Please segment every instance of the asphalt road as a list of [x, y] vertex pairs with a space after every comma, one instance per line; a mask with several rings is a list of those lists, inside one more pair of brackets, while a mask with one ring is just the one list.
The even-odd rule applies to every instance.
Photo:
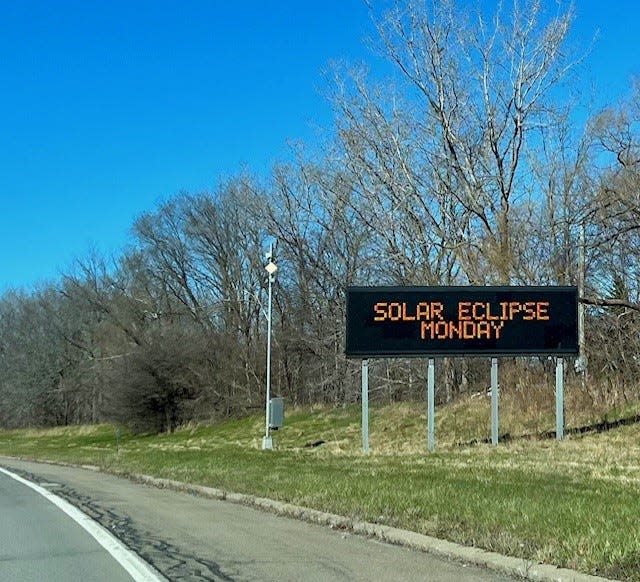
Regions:
[[[201, 498], [189, 494], [143, 485], [94, 471], [12, 460], [1, 458], [0, 465], [36, 482], [55, 483], [49, 489], [72, 503], [98, 521], [170, 580], [268, 581], [273, 580], [335, 581], [412, 580], [475, 582], [509, 580], [505, 577], [488, 571], [441, 559], [432, 555], [403, 548], [227, 502]], [[58, 526], [51, 514], [58, 510], [38, 501], [31, 492], [19, 492], [0, 480], [0, 508], [3, 516], [0, 522], [0, 579], [23, 580], [4, 576], [5, 556], [22, 556], [21, 544], [15, 540], [15, 531], [36, 520], [47, 525], [52, 546], [43, 541], [39, 550], [43, 556], [40, 573], [55, 559], [44, 556], [48, 551], [55, 557]], [[97, 578], [85, 577], [85, 572], [107, 572], [95, 566], [87, 566], [64, 580], [120, 580], [110, 574]], [[78, 538], [76, 552], [95, 560], [101, 558]], [[48, 575], [30, 578], [34, 580], [54, 580]], [[3, 519], [8, 509], [10, 520]], [[26, 530], [21, 536], [28, 537]]]
[[34, 490], [0, 472], [0, 581], [35, 581], [66, 582], [70, 580], [101, 581], [106, 580], [131, 582], [132, 579], [122, 566], [90, 535], [68, 515]]

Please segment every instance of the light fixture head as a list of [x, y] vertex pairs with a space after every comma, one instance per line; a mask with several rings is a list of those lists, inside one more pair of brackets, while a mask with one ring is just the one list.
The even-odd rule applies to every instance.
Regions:
[[275, 262], [269, 261], [265, 267], [265, 268], [269, 275], [274, 275], [278, 269], [277, 264], [276, 266]]

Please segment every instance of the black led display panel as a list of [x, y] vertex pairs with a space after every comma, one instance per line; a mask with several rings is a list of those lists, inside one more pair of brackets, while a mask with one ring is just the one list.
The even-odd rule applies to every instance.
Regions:
[[347, 292], [346, 335], [346, 356], [351, 357], [380, 357], [446, 355], [569, 355], [578, 353], [578, 295], [576, 287], [533, 287], [484, 287], [349, 287]]

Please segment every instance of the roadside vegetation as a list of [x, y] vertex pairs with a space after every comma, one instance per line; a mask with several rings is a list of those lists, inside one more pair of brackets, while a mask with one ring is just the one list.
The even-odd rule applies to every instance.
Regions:
[[[377, 30], [376, 55], [386, 58], [385, 78], [375, 78], [362, 67], [338, 67], [328, 91], [336, 122], [320, 143], [299, 145], [265, 177], [245, 171], [204, 192], [185, 192], [168, 198], [133, 221], [131, 244], [111, 260], [95, 254], [80, 259], [56, 280], [30, 290], [8, 290], [0, 296], [0, 448], [3, 454], [97, 465], [117, 473], [144, 473], [280, 499], [593, 573], [640, 581], [639, 408], [640, 392], [640, 82], [631, 83], [628, 96], [594, 111], [586, 97], [594, 90], [588, 75], [591, 39], [574, 39], [571, 23], [577, 16], [570, 2], [498, 1], [492, 14], [483, 2], [371, 2]], [[426, 454], [425, 363], [418, 358], [370, 361], [371, 455], [360, 453], [360, 366], [345, 357], [346, 288], [352, 285], [577, 285], [585, 312], [585, 345], [579, 358], [566, 359], [566, 442], [554, 442], [553, 360], [544, 356], [500, 359], [501, 446], [489, 447], [489, 369], [484, 358], [442, 358], [437, 365], [437, 453]], [[284, 398], [291, 410], [273, 453], [260, 451], [266, 390], [267, 290], [264, 251], [274, 240], [278, 272], [273, 294], [272, 395]]]
[[[591, 38], [574, 38], [571, 24], [578, 16], [570, 2], [514, 2], [403, 1], [370, 3], [377, 34], [375, 55], [387, 59], [377, 78], [356, 66], [338, 67], [327, 90], [336, 119], [321, 141], [295, 148], [265, 176], [246, 171], [203, 192], [182, 192], [147, 210], [133, 222], [131, 244], [111, 259], [92, 253], [63, 271], [59, 279], [30, 290], [9, 290], [0, 296], [0, 428], [116, 422], [140, 432], [169, 432], [187, 423], [244, 416], [262, 407], [265, 397], [265, 365], [267, 284], [264, 251], [276, 239], [277, 274], [273, 302], [273, 393], [298, 406], [333, 405], [359, 401], [359, 366], [345, 358], [345, 292], [348, 285], [577, 285], [583, 281], [586, 344], [581, 361], [589, 376], [579, 378], [569, 360], [567, 382], [583, 382], [586, 402], [615, 408], [640, 399], [640, 275], [640, 83], [632, 83], [627, 97], [594, 111], [585, 99], [593, 90], [588, 75]], [[426, 371], [420, 360], [371, 362], [372, 402], [420, 400]], [[473, 359], [455, 358], [442, 363], [440, 401], [449, 403], [487, 388], [486, 366]], [[549, 361], [531, 358], [501, 363], [501, 373], [513, 387], [547, 385], [554, 368]]]
[[119, 474], [145, 474], [271, 498], [373, 522], [391, 525], [515, 556], [531, 562], [544, 562], [617, 579], [640, 580], [640, 540], [636, 521], [640, 511], [640, 425], [635, 420], [640, 408], [630, 406], [607, 419], [596, 417], [559, 443], [553, 439], [517, 435], [524, 426], [505, 412], [504, 425], [513, 437], [496, 448], [486, 444], [470, 444], [469, 436], [484, 438], [489, 432], [489, 407], [477, 398], [466, 398], [438, 410], [437, 453], [426, 453], [426, 419], [421, 402], [374, 406], [371, 411], [371, 455], [361, 454], [359, 406], [296, 410], [287, 415], [285, 428], [275, 433], [276, 451], [260, 451], [264, 417], [257, 415], [212, 425], [188, 426], [167, 435], [137, 435], [122, 429], [117, 443], [114, 425], [64, 427], [42, 430], [22, 429], [0, 433], [0, 454], [92, 465]]

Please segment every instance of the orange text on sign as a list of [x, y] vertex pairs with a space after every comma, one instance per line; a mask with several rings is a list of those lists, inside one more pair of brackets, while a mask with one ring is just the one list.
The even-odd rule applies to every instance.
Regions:
[[426, 321], [435, 319], [442, 320], [443, 304], [440, 302], [420, 302], [414, 307], [409, 307], [406, 302], [379, 302], [374, 305], [374, 321], [378, 322], [387, 321]]
[[376, 302], [373, 307], [374, 315], [373, 322], [420, 322], [420, 337], [424, 340], [451, 340], [455, 339], [470, 340], [486, 339], [495, 340], [500, 339], [506, 324], [513, 320], [532, 321], [546, 321], [550, 319], [549, 311], [550, 303], [546, 301], [503, 301], [495, 303], [478, 301], [458, 301], [456, 314], [446, 314], [444, 303], [435, 301], [425, 301], [414, 304], [398, 301]]
[[522, 303], [521, 302], [500, 302], [497, 307], [493, 307], [489, 302], [458, 302], [458, 320], [463, 321], [512, 321], [520, 314], [523, 321], [538, 320], [544, 321], [549, 320], [548, 308], [549, 310], [549, 301], [527, 302]]

